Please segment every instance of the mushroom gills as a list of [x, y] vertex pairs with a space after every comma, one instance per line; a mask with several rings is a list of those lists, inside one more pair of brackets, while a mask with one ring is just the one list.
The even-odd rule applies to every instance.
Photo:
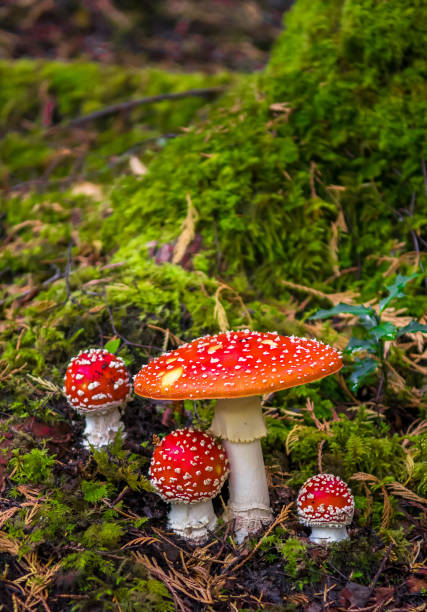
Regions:
[[345, 526], [337, 527], [327, 527], [313, 526], [312, 531], [309, 537], [310, 541], [317, 544], [327, 544], [342, 541], [350, 538], [349, 537]]

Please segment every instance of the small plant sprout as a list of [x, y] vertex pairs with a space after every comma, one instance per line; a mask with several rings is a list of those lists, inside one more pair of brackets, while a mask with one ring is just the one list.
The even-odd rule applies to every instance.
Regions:
[[348, 539], [346, 526], [351, 523], [354, 511], [354, 500], [350, 490], [346, 483], [337, 476], [322, 473], [312, 477], [306, 481], [300, 490], [297, 499], [297, 508], [299, 519], [301, 523], [312, 528], [309, 540], [318, 544], [328, 544]]
[[135, 378], [135, 392], [143, 396], [158, 399], [218, 399], [210, 431], [222, 439], [230, 463], [229, 500], [226, 518], [234, 523], [236, 540], [239, 544], [247, 536], [256, 532], [271, 521], [272, 514], [260, 440], [267, 434], [262, 412], [261, 398], [263, 394], [291, 387], [320, 379], [339, 370], [343, 365], [338, 351], [315, 340], [303, 338], [280, 336], [276, 333], [265, 333], [243, 330], [222, 333], [197, 339], [155, 359], [143, 367]]
[[309, 318], [315, 320], [324, 319], [345, 314], [353, 315], [358, 318], [357, 326], [360, 328], [356, 335], [352, 335], [344, 353], [350, 356], [355, 356], [351, 366], [350, 387], [355, 392], [362, 386], [368, 383], [374, 374], [379, 374], [378, 399], [387, 391], [389, 369], [386, 358], [388, 352], [387, 345], [397, 340], [405, 334], [418, 332], [427, 333], [427, 325], [418, 321], [414, 320], [400, 327], [388, 320], [385, 311], [396, 299], [405, 296], [404, 289], [409, 282], [420, 275], [405, 276], [398, 274], [393, 284], [387, 287], [388, 295], [372, 306], [356, 305], [340, 303], [331, 309], [319, 311]]
[[204, 543], [217, 524], [217, 518], [213, 509], [212, 500], [219, 492], [228, 474], [228, 463], [224, 447], [211, 436], [203, 432], [190, 429], [181, 429], [172, 432], [157, 444], [153, 454], [149, 472], [152, 485], [163, 499], [171, 504], [167, 526], [179, 535], [195, 544]]
[[117, 432], [123, 429], [119, 408], [125, 405], [130, 396], [131, 390], [129, 375], [123, 360], [104, 349], [90, 349], [81, 352], [70, 361], [66, 371], [64, 383], [64, 392], [71, 407], [79, 413], [86, 416], [86, 422], [83, 445], [87, 448], [91, 446], [97, 449], [112, 443]]

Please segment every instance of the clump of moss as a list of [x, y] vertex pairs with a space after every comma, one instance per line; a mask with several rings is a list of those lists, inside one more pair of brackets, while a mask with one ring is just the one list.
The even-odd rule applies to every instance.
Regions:
[[155, 95], [175, 93], [193, 89], [226, 86], [232, 78], [227, 74], [208, 75], [198, 74], [179, 75], [152, 68], [144, 70], [103, 65], [82, 61], [69, 64], [57, 61], [35, 61], [25, 59], [14, 62], [0, 61], [0, 80], [5, 84], [0, 93], [0, 129], [7, 130], [0, 145], [0, 180], [9, 187], [31, 180], [38, 184], [70, 184], [69, 177], [85, 175], [105, 183], [127, 166], [131, 155], [144, 150], [146, 145], [160, 149], [168, 137], [174, 135], [183, 127], [187, 125], [209, 97], [190, 97], [176, 101], [165, 101], [146, 106], [141, 105], [126, 113], [113, 113], [94, 122], [73, 126], [66, 124], [72, 120], [112, 105]]
[[[173, 142], [151, 163], [150, 172], [141, 182], [136, 179], [117, 186], [112, 195], [114, 212], [102, 228], [106, 244], [119, 246], [115, 236], [126, 237], [126, 246], [121, 248], [117, 257], [126, 257], [141, 244], [154, 239], [165, 243], [176, 237], [186, 212], [186, 193], [190, 194], [199, 216], [197, 227], [203, 238], [204, 250], [195, 263], [197, 268], [232, 280], [243, 275], [249, 285], [264, 295], [285, 294], [279, 282], [282, 278], [318, 284], [341, 269], [357, 265], [361, 278], [372, 278], [368, 288], [373, 291], [384, 269], [367, 256], [388, 254], [399, 240], [399, 249], [412, 248], [413, 231], [418, 235], [427, 206], [422, 167], [422, 146], [426, 112], [425, 66], [426, 50], [420, 45], [423, 7], [414, 2], [403, 10], [399, 2], [380, 5], [372, 0], [361, 2], [298, 2], [285, 21], [288, 26], [276, 45], [266, 73], [248, 79], [223, 99], [204, 125], [194, 126], [189, 133]], [[417, 204], [407, 213], [412, 198]], [[398, 32], [390, 25], [399, 22]], [[121, 194], [125, 188], [126, 206]]]

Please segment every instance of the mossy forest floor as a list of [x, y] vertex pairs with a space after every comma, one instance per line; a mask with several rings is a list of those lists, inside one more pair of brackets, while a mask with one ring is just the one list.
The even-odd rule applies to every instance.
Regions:
[[[0, 299], [0, 611], [209, 611], [280, 610], [377, 612], [426, 610], [427, 582], [426, 222], [427, 216], [426, 124], [427, 110], [426, 2], [297, 0], [273, 49], [268, 66], [255, 74], [177, 72], [98, 64], [79, 59], [68, 62], [23, 59], [0, 61], [0, 166], [1, 194]], [[148, 359], [203, 334], [239, 328], [315, 337], [344, 350], [345, 368], [337, 375], [263, 398], [268, 435], [262, 442], [275, 520], [270, 527], [238, 546], [228, 525], [221, 523], [207, 546], [193, 548], [166, 530], [167, 506], [152, 490], [147, 477], [154, 435], [161, 436], [178, 427], [209, 428], [213, 402], [162, 403], [133, 396], [123, 413], [126, 435], [104, 450], [89, 452], [82, 447], [83, 419], [72, 412], [61, 391], [67, 362], [82, 349], [107, 345], [124, 359], [133, 376]], [[307, 529], [298, 523], [294, 500], [303, 481], [319, 471], [337, 474], [350, 484], [357, 505], [348, 541], [326, 548], [309, 543]], [[118, 109], [117, 103], [196, 89], [201, 93]], [[213, 506], [220, 516], [228, 495], [226, 484]]]

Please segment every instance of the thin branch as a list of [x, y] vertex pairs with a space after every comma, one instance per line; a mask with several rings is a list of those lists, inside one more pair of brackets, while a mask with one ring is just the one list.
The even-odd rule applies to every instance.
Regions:
[[362, 608], [368, 604], [369, 600], [373, 593], [378, 580], [382, 573], [390, 555], [392, 549], [393, 543], [390, 543], [386, 549], [385, 554], [375, 575], [369, 587], [369, 590], [360, 606]]
[[112, 312], [107, 300], [105, 288], [104, 287], [103, 292], [104, 302], [108, 315], [113, 333], [119, 338], [127, 345], [133, 346], [150, 350], [154, 349], [155, 350], [162, 351], [163, 348], [152, 345], [144, 345], [137, 343], [132, 342], [123, 336], [116, 328]]
[[318, 449], [318, 469], [320, 474], [323, 473], [322, 464], [322, 452], [323, 446], [326, 440], [324, 439], [323, 439], [319, 442]]
[[212, 87], [210, 88], [202, 88], [194, 89], [182, 92], [155, 95], [116, 104], [109, 106], [89, 114], [72, 119], [69, 123], [64, 126], [57, 127], [72, 127], [79, 125], [113, 114], [129, 111], [138, 106], [165, 101], [177, 100], [189, 97], [209, 97], [219, 95], [225, 90], [220, 87]]
[[421, 160], [422, 171], [424, 180], [425, 192], [427, 196], [427, 172], [426, 163], [423, 157]]

